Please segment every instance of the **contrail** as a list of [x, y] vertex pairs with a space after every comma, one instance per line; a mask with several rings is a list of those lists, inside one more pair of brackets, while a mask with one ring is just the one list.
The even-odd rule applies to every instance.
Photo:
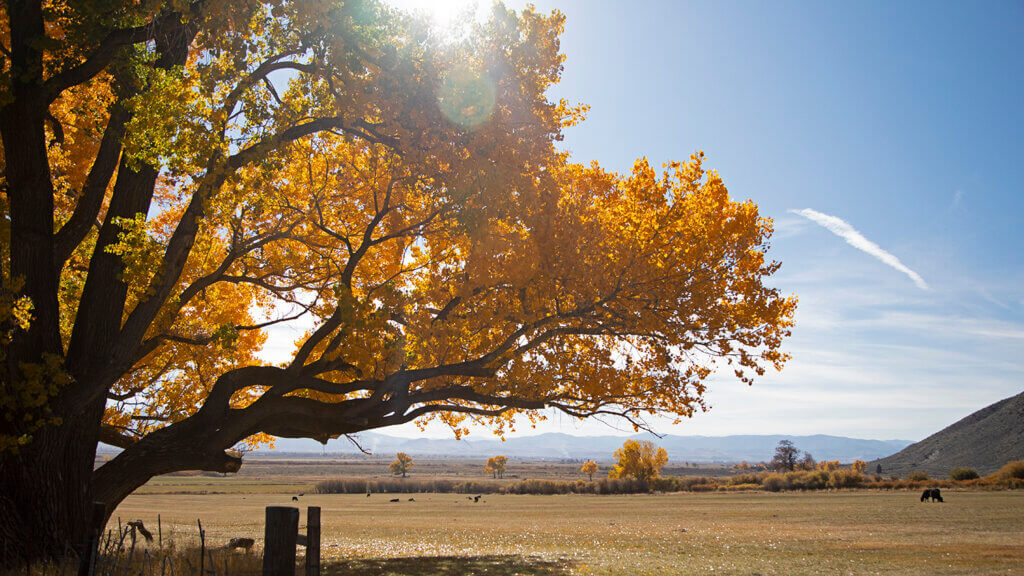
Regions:
[[822, 226], [843, 239], [850, 245], [871, 255], [886, 264], [902, 272], [912, 279], [916, 286], [923, 290], [930, 290], [929, 286], [921, 276], [906, 266], [896, 257], [865, 237], [849, 224], [840, 218], [819, 212], [812, 209], [803, 209], [801, 210], [790, 210], [791, 213], [800, 215]]

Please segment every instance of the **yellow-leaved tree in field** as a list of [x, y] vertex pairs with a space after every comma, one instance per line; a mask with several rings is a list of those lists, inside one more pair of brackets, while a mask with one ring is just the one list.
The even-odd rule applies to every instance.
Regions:
[[[585, 108], [549, 99], [548, 91], [560, 78], [562, 15], [494, 6], [486, 22], [466, 21], [457, 41], [441, 36], [424, 21], [372, 0], [176, 0], [84, 2], [53, 0], [0, 6], [0, 167], [4, 194], [0, 203], [0, 472], [0, 564], [60, 554], [83, 543], [92, 501], [104, 502], [108, 511], [155, 475], [182, 470], [237, 471], [242, 459], [232, 446], [283, 437], [329, 438], [411, 422], [439, 421], [461, 437], [473, 423], [509, 431], [517, 416], [534, 422], [553, 412], [580, 418], [615, 415], [641, 428], [646, 413], [684, 419], [702, 408], [707, 378], [720, 367], [745, 382], [785, 363], [782, 342], [789, 333], [796, 302], [765, 283], [779, 266], [765, 256], [773, 225], [751, 201], [735, 201], [700, 153], [657, 169], [641, 158], [626, 174], [574, 163], [556, 148], [564, 128], [580, 121]], [[271, 328], [296, 326], [294, 346], [269, 357], [262, 349]], [[98, 440], [123, 450], [94, 470]]]
[[492, 473], [492, 477], [497, 478], [502, 478], [506, 470], [506, 465], [508, 460], [507, 456], [499, 455], [498, 456], [490, 457], [486, 463], [485, 468], [485, 472]]
[[622, 447], [614, 452], [615, 464], [609, 472], [609, 478], [632, 478], [642, 481], [647, 481], [660, 476], [660, 471], [668, 461], [668, 455], [666, 450], [649, 441], [639, 441], [630, 439], [625, 441]]
[[389, 471], [396, 476], [406, 477], [408, 473], [414, 465], [413, 459], [407, 454], [402, 452], [396, 453], [396, 460], [389, 465]]

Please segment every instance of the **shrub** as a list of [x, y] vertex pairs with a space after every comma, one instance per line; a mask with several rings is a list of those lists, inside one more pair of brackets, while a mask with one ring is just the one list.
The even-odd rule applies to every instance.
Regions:
[[579, 487], [575, 482], [571, 482], [531, 479], [533, 480], [525, 480], [511, 484], [505, 487], [505, 493], [516, 494], [539, 494], [543, 495], [562, 494], [566, 494], [578, 491]]
[[913, 482], [926, 482], [930, 480], [929, 476], [926, 472], [920, 471], [913, 471], [907, 475], [907, 479]]
[[1007, 480], [1015, 479], [1024, 480], [1024, 460], [1018, 460], [1016, 461], [1012, 461], [1003, 466], [996, 474], [1001, 478]]
[[763, 477], [761, 484], [763, 489], [772, 492], [778, 492], [786, 487], [786, 482], [783, 476], [777, 473], [769, 473]]
[[690, 490], [694, 492], [712, 492], [718, 490], [718, 484], [714, 482], [708, 482], [706, 483], [696, 483], [690, 486]]
[[861, 473], [851, 469], [837, 469], [830, 472], [828, 484], [830, 488], [853, 488], [861, 485], [864, 481], [864, 477]]
[[434, 480], [388, 479], [370, 480], [355, 478], [337, 478], [321, 481], [315, 485], [315, 491], [320, 494], [395, 493], [495, 493], [501, 490], [501, 484], [496, 482], [465, 482], [457, 483], [453, 481], [440, 479]]
[[760, 485], [764, 474], [754, 473], [744, 473], [731, 476], [727, 478], [727, 483], [730, 485], [744, 485], [751, 484]]
[[786, 473], [784, 477], [787, 485], [788, 489], [811, 490], [822, 489], [828, 487], [829, 476], [829, 472], [821, 470], [812, 470], [807, 471], [795, 471]]
[[695, 491], [694, 486], [710, 484], [717, 484], [714, 478], [703, 476], [689, 476], [680, 478], [676, 477], [671, 478], [671, 490], [660, 485], [660, 480], [669, 480], [667, 479], [658, 479], [655, 484], [656, 489], [664, 491]]
[[753, 491], [762, 488], [761, 484], [755, 483], [744, 483], [740, 484], [728, 484], [717, 488], [722, 491], [726, 491], [730, 492], [735, 491]]
[[598, 482], [597, 493], [602, 494], [618, 494], [645, 493], [649, 491], [649, 486], [647, 482], [630, 477], [628, 478], [606, 478]]
[[980, 477], [976, 469], [968, 467], [955, 467], [950, 471], [949, 476], [951, 480], [958, 481], [962, 481], [976, 479]]

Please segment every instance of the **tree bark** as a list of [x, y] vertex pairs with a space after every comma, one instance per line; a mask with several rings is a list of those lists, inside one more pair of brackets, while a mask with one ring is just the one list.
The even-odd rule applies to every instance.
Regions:
[[23, 565], [26, 561], [60, 557], [78, 553], [88, 524], [92, 499], [91, 488], [98, 430], [95, 424], [102, 413], [104, 403], [100, 402], [76, 414], [60, 414], [64, 421], [58, 426], [48, 426], [35, 433], [32, 441], [17, 452], [0, 452], [0, 475], [3, 479], [3, 488], [0, 492], [0, 566]]
[[[126, 289], [120, 277], [123, 270], [121, 260], [103, 249], [117, 238], [119, 228], [111, 219], [148, 211], [158, 171], [143, 164], [137, 171], [122, 163], [111, 204], [90, 268], [85, 307], [80, 309], [67, 357], [60, 334], [59, 275], [62, 261], [82, 236], [81, 222], [63, 234], [59, 249], [54, 229], [54, 191], [47, 153], [45, 125], [48, 105], [60, 90], [51, 94], [43, 77], [42, 41], [45, 37], [41, 2], [34, 0], [11, 0], [8, 4], [11, 50], [11, 99], [0, 108], [0, 136], [3, 142], [5, 182], [10, 216], [10, 283], [3, 286], [32, 299], [32, 321], [27, 331], [19, 331], [4, 349], [0, 377], [5, 388], [15, 391], [26, 376], [25, 365], [42, 364], [50, 358], [60, 359], [73, 381], [58, 391], [45, 405], [59, 422], [31, 432], [31, 441], [15, 450], [0, 451], [0, 568], [78, 553], [88, 527], [93, 500], [106, 502], [108, 516], [128, 492], [113, 487], [137, 487], [153, 476], [145, 470], [95, 491], [94, 461], [106, 399], [104, 392], [116, 380], [102, 373], [121, 325]], [[159, 57], [154, 65], [166, 69], [183, 63], [198, 27], [172, 15], [148, 27], [130, 30], [110, 44], [100, 61], [108, 63], [122, 45], [155, 36]], [[87, 229], [98, 204], [117, 158], [127, 114], [117, 108], [105, 135], [93, 189], [79, 218]], [[0, 419], [0, 431], [18, 438], [26, 432], [23, 422]], [[86, 82], [98, 69], [73, 82]]]
[[151, 433], [96, 470], [92, 478], [94, 499], [106, 503], [108, 517], [122, 500], [155, 476], [182, 470], [199, 470], [219, 472], [237, 472], [242, 462], [241, 457], [229, 455], [224, 450], [235, 442], [210, 438], [210, 429], [201, 417], [193, 416], [183, 421]]

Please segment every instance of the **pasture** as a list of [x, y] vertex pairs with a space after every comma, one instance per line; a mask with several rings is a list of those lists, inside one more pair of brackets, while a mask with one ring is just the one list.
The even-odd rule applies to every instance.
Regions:
[[[751, 575], [836, 574], [862, 575], [1024, 574], [1024, 492], [944, 491], [945, 504], [920, 503], [916, 492], [841, 491], [808, 493], [698, 493], [604, 496], [487, 495], [477, 504], [458, 494], [404, 494], [398, 503], [388, 501], [397, 495], [306, 495], [298, 500], [304, 522], [306, 505], [322, 506], [324, 574], [342, 576], [361, 574], [411, 575], [416, 574], [560, 575], [711, 574]], [[242, 489], [243, 478], [227, 478], [240, 490], [218, 494], [192, 494], [146, 493], [130, 496], [114, 514], [124, 520], [140, 518], [152, 527], [161, 513], [164, 539], [173, 539], [179, 548], [197, 543], [196, 518], [207, 528], [207, 545], [218, 546], [239, 535], [261, 539], [265, 505], [294, 505], [292, 494]]]

